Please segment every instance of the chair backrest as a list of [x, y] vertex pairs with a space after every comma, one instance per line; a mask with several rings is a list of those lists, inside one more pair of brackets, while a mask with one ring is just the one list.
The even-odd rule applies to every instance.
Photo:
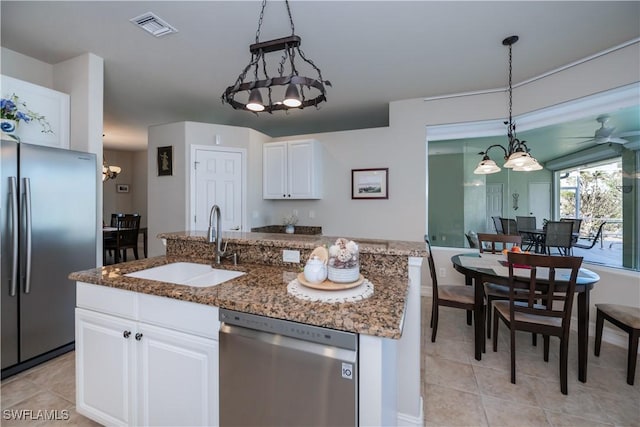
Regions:
[[[494, 253], [499, 252], [504, 249], [508, 249], [511, 247], [521, 245], [522, 239], [520, 235], [498, 234], [492, 234], [478, 233], [479, 251], [481, 252], [489, 252]], [[496, 244], [500, 245], [499, 249]]]
[[112, 213], [111, 215], [111, 219], [110, 226], [113, 227], [117, 227], [117, 222], [118, 218], [123, 216], [126, 214], [122, 213]]
[[478, 243], [478, 236], [476, 232], [474, 231], [470, 231], [467, 233], [465, 233], [465, 237], [466, 237], [469, 244], [470, 248], [478, 248], [479, 244]]
[[516, 223], [517, 229], [518, 231], [523, 230], [532, 230], [536, 229], [536, 217], [534, 216], [516, 216]]
[[129, 247], [135, 247], [137, 246], [141, 215], [137, 214], [125, 214], [123, 215], [117, 216], [117, 244], [120, 248]]
[[563, 221], [550, 221], [546, 223], [545, 244], [547, 248], [551, 247], [564, 248], [570, 248], [572, 244], [572, 238], [573, 222]]
[[425, 235], [424, 238], [427, 245], [428, 251], [428, 263], [431, 277], [432, 281], [432, 299], [433, 297], [436, 301], [438, 297], [437, 272], [434, 262], [431, 245], [427, 235]]
[[516, 221], [514, 219], [506, 218], [501, 218], [502, 230], [504, 234], [518, 235], [516, 234], [518, 234]]
[[579, 234], [580, 229], [582, 221], [582, 219], [566, 218], [561, 218], [560, 221], [563, 222], [571, 222], [573, 225], [572, 233], [577, 234]]
[[[562, 328], [568, 333], [575, 290], [578, 274], [583, 258], [570, 256], [562, 257], [509, 252], [507, 256], [509, 272], [509, 281], [510, 321], [517, 327], [515, 319], [515, 313], [531, 314], [549, 318], [548, 323], [552, 326], [558, 322], [552, 319], [557, 318], [562, 320]], [[518, 266], [528, 266], [526, 269]]]
[[492, 216], [493, 223], [496, 230], [496, 233], [501, 234], [503, 233], [503, 228], [502, 226], [501, 217], [496, 216]]

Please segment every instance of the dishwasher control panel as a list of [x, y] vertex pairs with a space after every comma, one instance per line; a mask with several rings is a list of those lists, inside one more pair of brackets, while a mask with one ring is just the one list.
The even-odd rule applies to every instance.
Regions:
[[302, 340], [304, 340], [351, 350], [357, 350], [357, 334], [349, 332], [320, 327], [286, 320], [278, 319], [224, 309], [219, 309], [219, 321], [229, 324], [270, 333], [282, 335]]

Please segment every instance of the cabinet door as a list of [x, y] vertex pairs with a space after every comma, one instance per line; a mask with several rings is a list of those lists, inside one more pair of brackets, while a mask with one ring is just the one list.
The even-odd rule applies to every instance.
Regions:
[[218, 425], [218, 341], [206, 339], [142, 323], [138, 324], [138, 351], [139, 411], [138, 425], [169, 426], [179, 426], [184, 425], [193, 426]]
[[263, 199], [285, 199], [290, 198], [287, 187], [287, 143], [271, 143], [263, 145]]
[[288, 188], [288, 196], [293, 199], [308, 199], [317, 198], [316, 187], [316, 170], [317, 166], [315, 141], [311, 140], [307, 141], [291, 142], [288, 145], [287, 157], [288, 169], [288, 176], [287, 180]]
[[134, 395], [135, 391], [135, 375], [133, 371], [135, 364], [135, 322], [78, 308], [76, 308], [76, 406], [78, 412], [105, 425], [131, 425], [136, 411]]

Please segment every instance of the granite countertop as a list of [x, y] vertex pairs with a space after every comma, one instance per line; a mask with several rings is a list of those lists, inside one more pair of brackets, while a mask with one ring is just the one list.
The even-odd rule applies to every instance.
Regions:
[[[223, 264], [221, 268], [245, 272], [245, 275], [211, 287], [194, 287], [123, 276], [129, 273], [173, 262], [197, 262], [211, 264], [210, 260], [189, 257], [161, 256], [72, 273], [68, 278], [77, 281], [172, 298], [265, 316], [329, 328], [394, 339], [400, 339], [408, 286], [406, 279], [396, 277], [376, 276], [365, 277], [374, 285], [374, 294], [369, 298], [355, 303], [325, 303], [305, 301], [288, 294], [287, 285], [301, 271], [303, 264], [292, 266], [275, 266], [259, 264]], [[294, 247], [295, 243], [303, 245], [318, 245], [318, 236], [309, 236], [309, 242], [299, 240], [302, 236], [296, 236], [295, 241], [284, 239], [289, 247]], [[203, 238], [203, 234], [191, 236], [198, 239]], [[272, 243], [277, 244], [280, 239], [272, 238]], [[392, 250], [388, 241], [386, 250]], [[251, 233], [253, 238], [260, 233]]]
[[[377, 254], [422, 257], [427, 255], [424, 242], [375, 239], [360, 238], [345, 236], [306, 235], [255, 232], [223, 232], [223, 241], [231, 243], [241, 243], [245, 245], [251, 245], [269, 247], [279, 247], [293, 249], [313, 249], [318, 246], [332, 246], [338, 237], [344, 237], [355, 241], [358, 245], [360, 254]], [[156, 237], [166, 239], [204, 242], [208, 239], [205, 231], [183, 231], [181, 232], [161, 233]]]

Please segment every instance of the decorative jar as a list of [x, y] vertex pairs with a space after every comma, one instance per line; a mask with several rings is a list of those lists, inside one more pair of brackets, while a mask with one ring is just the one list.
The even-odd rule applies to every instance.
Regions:
[[329, 249], [328, 278], [331, 281], [337, 283], [351, 283], [357, 281], [360, 275], [359, 266], [359, 250], [357, 244], [344, 238], [339, 238]]

